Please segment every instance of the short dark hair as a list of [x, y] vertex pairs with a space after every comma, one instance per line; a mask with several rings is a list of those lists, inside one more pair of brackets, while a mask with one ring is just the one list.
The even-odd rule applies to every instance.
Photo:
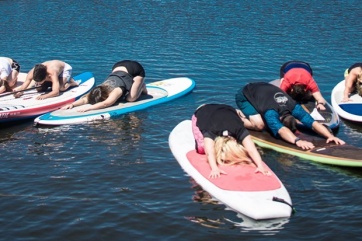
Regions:
[[43, 81], [46, 78], [47, 74], [47, 67], [45, 65], [41, 64], [38, 64], [34, 66], [33, 75], [33, 77], [34, 81], [39, 82]]
[[286, 114], [281, 117], [281, 121], [284, 126], [288, 128], [293, 132], [295, 132], [297, 129], [296, 125], [297, 125], [296, 119], [290, 114]]
[[295, 100], [299, 102], [306, 102], [312, 99], [312, 95], [311, 91], [306, 89], [306, 85], [300, 84], [295, 84], [297, 85], [293, 85], [291, 89], [289, 90], [288, 94]]
[[99, 102], [101, 102], [107, 99], [109, 95], [109, 89], [105, 86], [100, 85], [98, 86], [97, 86], [90, 91], [87, 97], [88, 99], [88, 103], [91, 104], [95, 104]]

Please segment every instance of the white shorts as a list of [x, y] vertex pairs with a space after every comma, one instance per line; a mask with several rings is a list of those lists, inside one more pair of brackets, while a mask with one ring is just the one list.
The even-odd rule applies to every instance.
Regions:
[[60, 78], [65, 79], [65, 83], [69, 82], [70, 78], [71, 80], [72, 72], [72, 67], [68, 64], [66, 62], [63, 70], [59, 75], [58, 78]]
[[7, 59], [8, 58], [0, 58], [0, 78], [2, 79], [6, 78], [11, 74], [12, 70], [11, 66]]

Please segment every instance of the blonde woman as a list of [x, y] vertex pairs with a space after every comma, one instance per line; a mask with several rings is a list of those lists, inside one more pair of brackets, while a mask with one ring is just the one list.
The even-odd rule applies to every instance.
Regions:
[[350, 93], [351, 93], [356, 90], [361, 97], [362, 95], [362, 63], [355, 63], [350, 67], [346, 70], [344, 75], [345, 77], [345, 88], [343, 97], [342, 102], [347, 102], [352, 100], [349, 97]]
[[196, 151], [201, 154], [206, 154], [211, 170], [209, 178], [215, 178], [220, 177], [221, 174], [228, 174], [219, 166], [226, 165], [242, 164], [253, 165], [256, 167], [256, 172], [260, 172], [266, 175], [271, 175], [268, 170], [265, 169], [261, 157], [254, 144], [248, 131], [244, 126], [242, 119], [246, 117], [241, 115], [241, 112], [228, 105], [220, 104], [206, 104], [198, 108], [192, 117], [192, 126], [196, 147]]

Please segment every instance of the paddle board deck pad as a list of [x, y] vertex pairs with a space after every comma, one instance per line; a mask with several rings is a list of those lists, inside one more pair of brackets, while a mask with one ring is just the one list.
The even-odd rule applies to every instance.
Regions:
[[[315, 100], [312, 100], [305, 103], [301, 103], [301, 105], [314, 119], [315, 120], [322, 124], [323, 124], [333, 130], [338, 128], [340, 124], [340, 119], [338, 114], [334, 108], [327, 102], [325, 106], [325, 110], [316, 109]], [[277, 79], [270, 82], [270, 83], [278, 87], [280, 86], [280, 79]], [[299, 124], [298, 122], [299, 127], [303, 127], [303, 124], [299, 122]]]
[[345, 89], [345, 80], [342, 80], [333, 88], [331, 96], [331, 101], [333, 108], [337, 111], [338, 115], [347, 120], [355, 122], [362, 122], [362, 97], [358, 95], [358, 93], [357, 92], [353, 92], [350, 96], [351, 101], [346, 102], [342, 102], [344, 89]]
[[38, 117], [34, 121], [36, 125], [53, 125], [76, 124], [91, 122], [102, 120], [106, 120], [117, 117], [123, 114], [140, 110], [159, 104], [173, 100], [190, 92], [194, 89], [195, 83], [192, 79], [184, 77], [177, 78], [173, 78], [155, 82], [147, 84], [148, 95], [141, 95], [140, 99], [134, 102], [129, 102], [121, 101], [110, 107], [102, 109], [83, 112], [78, 112], [79, 109], [84, 107], [85, 105], [65, 110], [57, 110]]
[[[171, 151], [178, 162], [185, 172], [190, 176], [206, 191], [215, 199], [237, 212], [256, 220], [280, 218], [290, 217], [292, 212], [291, 201], [289, 194], [284, 186], [277, 176], [265, 165], [268, 170], [273, 173], [270, 177], [259, 173], [255, 173], [255, 167], [244, 165], [223, 166], [221, 167], [227, 174], [217, 178], [210, 179], [208, 177], [211, 171], [206, 156], [196, 153], [195, 148], [195, 141], [192, 133], [191, 120], [184, 120], [175, 127], [171, 132], [169, 136], [169, 144]], [[281, 200], [286, 202], [279, 202]]]
[[320, 137], [315, 135], [308, 134], [304, 132], [298, 131], [294, 134], [302, 140], [310, 141], [314, 144], [315, 148], [310, 150], [304, 150], [300, 148], [293, 144], [285, 142], [284, 140], [273, 137], [269, 132], [263, 131], [257, 131], [249, 130], [253, 140], [258, 146], [265, 148], [272, 149], [279, 152], [288, 154], [312, 161], [320, 163], [338, 166], [353, 167], [362, 167], [362, 156], [361, 158], [362, 148], [350, 145], [338, 145], [334, 143], [326, 143], [326, 139]]
[[[60, 107], [73, 102], [80, 97], [87, 93], [95, 84], [95, 80], [91, 72], [86, 72], [79, 75], [73, 77], [80, 85], [76, 87], [72, 87], [68, 90], [64, 92], [61, 92], [59, 96], [45, 99], [46, 100], [37, 100], [36, 97], [46, 92], [38, 92], [34, 89], [24, 91], [22, 96], [19, 98], [15, 98], [12, 94], [6, 93], [0, 95], [0, 123], [9, 122], [32, 118], [60, 108]], [[20, 73], [18, 77], [18, 85], [21, 85], [24, 81], [26, 77], [27, 73]]]

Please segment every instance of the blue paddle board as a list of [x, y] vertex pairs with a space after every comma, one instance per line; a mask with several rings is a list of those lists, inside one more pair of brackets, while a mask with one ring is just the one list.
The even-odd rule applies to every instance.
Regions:
[[170, 101], [185, 95], [193, 90], [195, 86], [194, 80], [186, 77], [178, 77], [155, 82], [147, 84], [148, 95], [141, 95], [138, 101], [132, 102], [121, 101], [107, 108], [85, 112], [81, 112], [77, 111], [84, 106], [78, 106], [74, 108], [65, 110], [60, 109], [40, 116], [34, 120], [35, 125], [54, 125], [77, 124], [109, 119], [117, 117], [123, 114], [140, 110], [156, 105]]

